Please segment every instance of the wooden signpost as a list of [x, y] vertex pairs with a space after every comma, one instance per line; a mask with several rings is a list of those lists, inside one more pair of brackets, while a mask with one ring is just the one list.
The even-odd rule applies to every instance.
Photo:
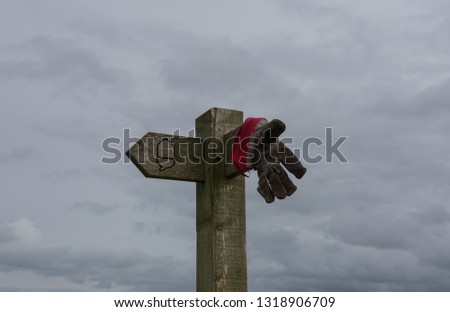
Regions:
[[244, 177], [238, 174], [234, 166], [228, 159], [231, 144], [235, 131], [243, 122], [243, 113], [239, 111], [219, 108], [212, 108], [197, 118], [195, 122], [196, 138], [192, 138], [149, 132], [127, 151], [127, 155], [142, 173], [147, 177], [178, 180], [196, 182], [196, 219], [197, 241], [197, 258], [196, 265], [197, 291], [247, 291], [246, 228], [245, 185]]

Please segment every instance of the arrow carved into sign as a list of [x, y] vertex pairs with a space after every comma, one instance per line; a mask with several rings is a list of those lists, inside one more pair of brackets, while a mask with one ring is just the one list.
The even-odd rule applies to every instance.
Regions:
[[156, 161], [158, 163], [159, 167], [159, 171], [164, 171], [164, 170], [172, 168], [175, 164], [176, 163], [174, 157], [174, 146], [172, 141], [171, 138], [163, 138], [162, 140], [158, 142], [156, 150], [157, 150]]

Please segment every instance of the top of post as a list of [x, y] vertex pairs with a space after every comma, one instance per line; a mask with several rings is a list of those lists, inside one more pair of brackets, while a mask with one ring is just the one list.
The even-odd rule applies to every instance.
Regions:
[[196, 132], [196, 137], [204, 137], [205, 135], [210, 137], [213, 136], [217, 137], [222, 136], [228, 132], [234, 130], [237, 126], [241, 124], [243, 120], [243, 112], [236, 110], [215, 107], [210, 109], [201, 115], [195, 120]]

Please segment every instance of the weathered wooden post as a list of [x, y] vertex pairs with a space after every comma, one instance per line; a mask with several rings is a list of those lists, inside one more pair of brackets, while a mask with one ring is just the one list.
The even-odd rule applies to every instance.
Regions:
[[[239, 175], [226, 179], [225, 174], [225, 135], [240, 126], [243, 121], [243, 113], [239, 111], [215, 108], [209, 110], [196, 119], [196, 135], [207, 140], [204, 145], [203, 154], [207, 163], [205, 167], [205, 182], [197, 182], [196, 196], [197, 200], [197, 291], [247, 291], [246, 238], [245, 182], [244, 177]], [[214, 156], [223, 158], [214, 160]], [[217, 154], [212, 151], [217, 150]]]
[[149, 132], [138, 142], [127, 151], [127, 155], [145, 176], [150, 177], [197, 182], [196, 196], [197, 260], [196, 264], [197, 272], [197, 291], [247, 291], [246, 236], [245, 185], [244, 177], [237, 175], [234, 166], [225, 164], [227, 156], [226, 141], [233, 136], [233, 130], [237, 129], [243, 122], [243, 113], [239, 111], [217, 108], [212, 108], [196, 119], [196, 138], [188, 138], [165, 134]]

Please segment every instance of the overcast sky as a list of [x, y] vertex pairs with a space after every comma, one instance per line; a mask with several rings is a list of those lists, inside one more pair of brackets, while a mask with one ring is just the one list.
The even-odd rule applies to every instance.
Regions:
[[[245, 115], [281, 119], [288, 125], [284, 136], [295, 137], [295, 148], [307, 137], [325, 138], [325, 127], [333, 127], [333, 135], [350, 137], [340, 148], [349, 162], [306, 164], [308, 171], [292, 197], [267, 205], [256, 191], [256, 175], [247, 179], [247, 235], [249, 291], [450, 291], [450, 1], [387, 0], [297, 1], [291, 0], [239, 1], [120, 1], [0, 0], [0, 290], [165, 291], [195, 291], [195, 183], [147, 179], [131, 164], [101, 165], [101, 142], [108, 137], [123, 137], [123, 128], [129, 128], [133, 136], [140, 137], [149, 131], [170, 133], [179, 128], [184, 135], [194, 127], [194, 119], [213, 106], [242, 110]], [[324, 152], [323, 147], [311, 150], [312, 154]]]

